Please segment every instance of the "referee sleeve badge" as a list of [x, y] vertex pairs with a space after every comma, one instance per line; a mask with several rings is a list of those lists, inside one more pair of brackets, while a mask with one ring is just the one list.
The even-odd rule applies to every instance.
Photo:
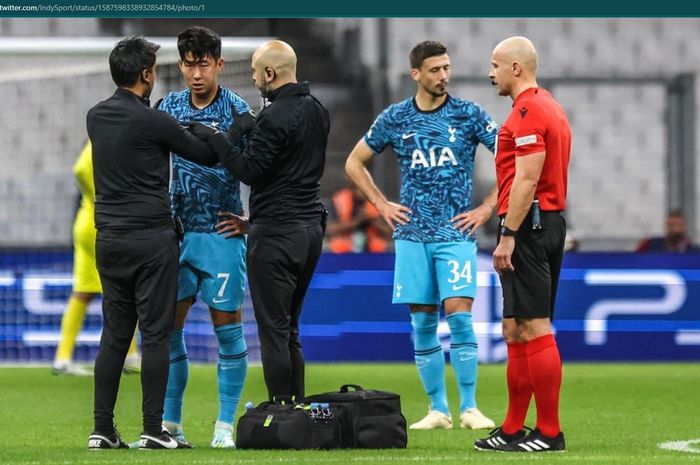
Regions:
[[521, 137], [514, 138], [516, 147], [520, 147], [531, 144], [536, 144], [537, 142], [537, 136], [533, 134], [534, 135], [530, 135]]

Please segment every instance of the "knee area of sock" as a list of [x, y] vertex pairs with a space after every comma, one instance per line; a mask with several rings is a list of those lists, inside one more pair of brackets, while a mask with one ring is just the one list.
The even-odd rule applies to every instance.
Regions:
[[225, 325], [214, 328], [219, 345], [219, 349], [220, 355], [229, 356], [234, 355], [244, 357], [247, 347], [243, 334], [242, 325], [241, 323]]
[[411, 314], [411, 322], [413, 329], [416, 334], [436, 334], [439, 322], [439, 317], [438, 313], [415, 312]]
[[[476, 344], [477, 340], [472, 324], [471, 314], [462, 313], [450, 315], [447, 318], [448, 325], [450, 330], [451, 344], [462, 344], [469, 343]], [[476, 350], [475, 346], [473, 349]]]
[[244, 340], [243, 336], [243, 332], [242, 323], [234, 323], [215, 327], [214, 329], [217, 339], [220, 344], [233, 344], [241, 340]]
[[473, 323], [472, 314], [469, 312], [457, 312], [459, 313], [454, 313], [447, 316], [446, 320], [451, 333], [465, 333], [473, 331]]
[[172, 330], [174, 331], [170, 334], [169, 341], [171, 348], [185, 347], [184, 330]]
[[[422, 350], [433, 349], [440, 346], [439, 339], [437, 333], [437, 325], [432, 326], [414, 327], [414, 348], [417, 350]], [[416, 357], [421, 358], [430, 357], [428, 354], [417, 354]]]

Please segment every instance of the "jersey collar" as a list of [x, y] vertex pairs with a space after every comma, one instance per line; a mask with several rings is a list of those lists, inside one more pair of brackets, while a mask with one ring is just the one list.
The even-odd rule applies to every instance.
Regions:
[[513, 101], [512, 107], [515, 107], [516, 103], [523, 98], [527, 96], [533, 95], [539, 93], [541, 89], [540, 87], [532, 87], [525, 90], [519, 94], [517, 98]]
[[427, 114], [435, 113], [439, 111], [447, 105], [451, 98], [451, 97], [448, 93], [443, 103], [438, 107], [432, 110], [421, 110], [418, 106], [415, 97], [412, 98], [412, 103], [415, 110], [420, 113]]
[[142, 103], [147, 106], [150, 107], [150, 99], [147, 99], [140, 96], [135, 93], [134, 92], [122, 87], [118, 87], [115, 92], [115, 94], [119, 94], [123, 96], [126, 96], [131, 98], [135, 98]]
[[190, 106], [191, 109], [196, 111], [200, 111], [204, 110], [212, 105], [216, 102], [220, 95], [222, 91], [222, 90], [221, 86], [218, 86], [216, 95], [208, 105], [202, 108], [199, 108], [194, 105], [192, 98], [192, 94], [191, 89], [188, 89], [188, 102]]

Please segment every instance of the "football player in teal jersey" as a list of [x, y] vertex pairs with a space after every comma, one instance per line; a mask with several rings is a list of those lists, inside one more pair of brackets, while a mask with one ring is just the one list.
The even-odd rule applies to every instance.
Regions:
[[[427, 416], [411, 425], [411, 429], [452, 428], [452, 422], [445, 388], [445, 357], [437, 335], [439, 319], [438, 306], [443, 306], [450, 331], [450, 361], [456, 375], [460, 397], [460, 426], [471, 429], [494, 428], [494, 423], [477, 409], [475, 397], [478, 357], [477, 339], [473, 327], [471, 310], [477, 287], [477, 251], [474, 231], [491, 217], [496, 204], [496, 189], [492, 191], [480, 206], [473, 209], [471, 204], [472, 180], [476, 147], [481, 143], [493, 153], [498, 126], [483, 109], [473, 102], [451, 96], [447, 91], [450, 75], [450, 61], [445, 45], [428, 40], [417, 45], [410, 53], [411, 76], [418, 83], [416, 96], [387, 107], [351, 152], [346, 163], [346, 171], [394, 231], [396, 254], [393, 303], [408, 304], [413, 329], [415, 362], [430, 404]], [[400, 204], [389, 201], [374, 183], [365, 166], [388, 146], [392, 146], [398, 158], [401, 175]]]
[[[184, 439], [182, 420], [183, 397], [188, 378], [188, 356], [184, 335], [185, 321], [197, 295], [208, 305], [219, 348], [217, 366], [219, 410], [211, 446], [215, 448], [235, 448], [233, 437], [234, 418], [247, 372], [247, 349], [243, 333], [241, 309], [244, 294], [246, 270], [246, 244], [247, 220], [243, 215], [239, 181], [220, 165], [209, 168], [192, 163], [174, 154], [171, 193], [173, 214], [181, 220], [184, 230], [179, 262], [178, 301], [175, 325], [170, 344], [170, 369], [164, 408], [164, 425], [174, 436]], [[195, 26], [186, 29], [178, 35], [179, 67], [188, 88], [184, 91], [170, 93], [157, 105], [159, 109], [172, 115], [183, 124], [200, 123], [226, 132], [236, 116], [250, 111], [248, 104], [236, 93], [219, 85], [219, 74], [224, 66], [219, 35], [209, 29]]]

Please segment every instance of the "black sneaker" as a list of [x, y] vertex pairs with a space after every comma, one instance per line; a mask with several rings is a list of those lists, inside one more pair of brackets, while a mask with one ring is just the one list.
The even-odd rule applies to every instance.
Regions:
[[193, 445], [184, 440], [178, 439], [173, 436], [164, 428], [160, 435], [155, 436], [144, 433], [140, 436], [139, 447], [140, 450], [167, 449], [189, 449], [193, 448]]
[[565, 451], [565, 442], [563, 433], [561, 432], [556, 436], [552, 438], [543, 436], [538, 429], [535, 429], [524, 438], [496, 448], [496, 450], [504, 452], [540, 452]]
[[111, 435], [104, 435], [93, 432], [88, 438], [88, 449], [91, 450], [116, 449], [127, 449], [129, 448], [128, 444], [124, 442], [116, 431]]
[[474, 449], [483, 451], [500, 450], [499, 447], [503, 446], [522, 439], [526, 437], [527, 433], [526, 429], [522, 429], [511, 435], [507, 434], [502, 431], [502, 427], [498, 427], [490, 431], [489, 435], [487, 438], [475, 440]]

